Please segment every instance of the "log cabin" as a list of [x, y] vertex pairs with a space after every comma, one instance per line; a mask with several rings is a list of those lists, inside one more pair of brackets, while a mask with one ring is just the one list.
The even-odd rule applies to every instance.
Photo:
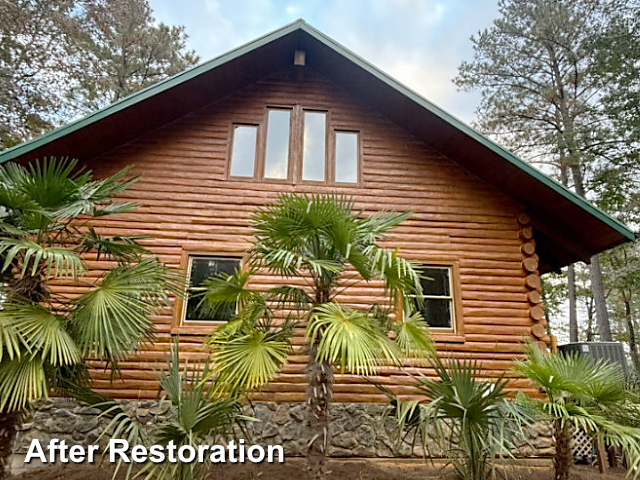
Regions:
[[[191, 289], [214, 273], [239, 267], [250, 242], [250, 213], [285, 192], [333, 192], [350, 196], [365, 213], [383, 209], [415, 212], [386, 242], [400, 247], [402, 255], [420, 262], [433, 281], [425, 284], [425, 319], [442, 354], [477, 359], [482, 363], [484, 376], [496, 376], [509, 371], [514, 359], [522, 355], [524, 338], [533, 337], [545, 349], [551, 344], [541, 298], [540, 276], [635, 238], [627, 227], [315, 29], [300, 20], [212, 60], [153, 85], [88, 116], [0, 153], [0, 161], [27, 161], [48, 156], [74, 156], [97, 175], [109, 175], [130, 164], [142, 179], [121, 196], [141, 204], [136, 212], [96, 223], [103, 235], [146, 236], [142, 243], [169, 265], [185, 269]], [[157, 340], [121, 364], [123, 378], [115, 380], [94, 361], [93, 379], [97, 390], [117, 397], [143, 399], [157, 397], [156, 364], [163, 361], [173, 336], [180, 335], [183, 358], [202, 358], [202, 340], [225, 318], [203, 318], [188, 295], [186, 301], [176, 301], [173, 310], [155, 318]], [[301, 402], [305, 397], [304, 342], [301, 328], [290, 359], [280, 375], [256, 395], [260, 401]], [[372, 402], [386, 400], [371, 384], [354, 375], [337, 375], [334, 399], [338, 402]], [[363, 282], [345, 291], [344, 300], [354, 305], [365, 305], [380, 292]], [[376, 380], [402, 394], [407, 377], [395, 367], [379, 370]], [[55, 288], [73, 295], [82, 287], [61, 282]], [[514, 377], [510, 384], [513, 389], [528, 390], [527, 382]], [[263, 276], [254, 281], [267, 285], [277, 284], [278, 278]], [[95, 262], [90, 266], [97, 272], [109, 265]]]

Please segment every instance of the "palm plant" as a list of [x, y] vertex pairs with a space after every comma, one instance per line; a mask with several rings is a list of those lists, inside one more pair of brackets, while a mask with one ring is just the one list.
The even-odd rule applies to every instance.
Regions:
[[[164, 420], [150, 426], [139, 422], [135, 414], [130, 414], [120, 402], [99, 395], [86, 388], [80, 387], [73, 387], [74, 396], [102, 411], [101, 416], [110, 420], [99, 438], [124, 439], [131, 445], [141, 445], [146, 446], [159, 445], [165, 448], [172, 442], [177, 452], [182, 446], [191, 446], [196, 452], [201, 445], [214, 445], [226, 443], [240, 433], [246, 436], [245, 422], [256, 420], [243, 414], [241, 406], [235, 399], [218, 397], [213, 391], [211, 383], [206, 381], [211, 371], [209, 362], [191, 365], [186, 361], [181, 365], [179, 357], [179, 344], [176, 340], [167, 359], [167, 368], [160, 371], [159, 376], [160, 387], [165, 394], [159, 402], [170, 401], [170, 407]], [[117, 478], [120, 471], [124, 469], [123, 479], [140, 478], [147, 480], [198, 480], [206, 478], [209, 463], [196, 461], [188, 463], [179, 461], [174, 463], [167, 461], [157, 463], [147, 460], [138, 471], [133, 469], [133, 463], [125, 463], [120, 456], [113, 473], [113, 478]]]
[[[572, 428], [581, 429], [593, 438], [600, 453], [604, 453], [606, 447], [613, 447], [625, 452], [630, 473], [637, 477], [640, 473], [640, 408], [638, 390], [627, 383], [619, 366], [603, 361], [596, 362], [584, 355], [572, 354], [561, 355], [544, 353], [534, 345], [528, 347], [527, 359], [516, 362], [515, 371], [534, 382], [544, 394], [544, 399], [529, 399], [521, 396], [521, 401], [529, 404], [536, 409], [544, 420], [552, 422], [554, 430], [555, 452], [554, 463], [556, 480], [568, 480], [573, 461], [570, 443]], [[604, 469], [603, 455], [599, 455], [600, 468]]]
[[[428, 328], [420, 316], [412, 313], [410, 294], [421, 300], [420, 277], [415, 264], [378, 245], [392, 228], [409, 217], [410, 213], [378, 212], [368, 216], [353, 212], [354, 204], [350, 199], [333, 196], [287, 194], [280, 196], [278, 202], [255, 212], [252, 224], [255, 240], [248, 253], [245, 272], [238, 271], [235, 275], [208, 279], [203, 301], [213, 309], [238, 305], [236, 316], [207, 340], [212, 349], [218, 388], [225, 387], [237, 393], [251, 390], [271, 380], [287, 360], [294, 326], [306, 323], [306, 337], [308, 350], [307, 391], [308, 408], [306, 423], [309, 478], [324, 479], [326, 448], [330, 440], [329, 411], [334, 380], [332, 368], [367, 375], [386, 362], [398, 364], [403, 356], [421, 356], [432, 350]], [[379, 281], [385, 282], [386, 301], [365, 311], [339, 303], [336, 296], [353, 283]], [[283, 284], [265, 291], [248, 285], [252, 276], [261, 273], [283, 277]], [[403, 306], [404, 314], [393, 317], [398, 306]], [[307, 287], [298, 286], [306, 281]]]
[[450, 359], [445, 362], [435, 355], [431, 362], [438, 378], [433, 380], [422, 374], [415, 375], [414, 394], [421, 396], [421, 400], [403, 401], [387, 392], [391, 398], [398, 431], [402, 440], [410, 439], [413, 446], [419, 439], [426, 453], [430, 453], [430, 442], [446, 457], [461, 480], [479, 480], [496, 477], [495, 458], [513, 458], [513, 452], [518, 446], [518, 439], [524, 438], [523, 426], [529, 425], [532, 419], [531, 412], [508, 400], [505, 390], [508, 382], [503, 375], [493, 380], [481, 378], [481, 369], [476, 362]]
[[[114, 197], [134, 183], [136, 178], [125, 180], [129, 168], [102, 180], [93, 180], [91, 172], [78, 169], [76, 161], [50, 159], [25, 166], [10, 162], [0, 168], [0, 270], [6, 285], [0, 313], [0, 411], [3, 415], [3, 430], [12, 432], [13, 412], [23, 411], [33, 400], [46, 398], [51, 388], [61, 388], [70, 379], [80, 383], [88, 380], [87, 369], [83, 359], [88, 356], [107, 360], [116, 369], [119, 360], [138, 347], [139, 342], [153, 338], [153, 326], [150, 316], [162, 308], [170, 306], [169, 293], [181, 291], [178, 277], [132, 238], [101, 236], [91, 224], [92, 219], [128, 212], [136, 208], [135, 203], [113, 202]], [[91, 255], [97, 260], [111, 260], [112, 267], [97, 278], [84, 275]], [[74, 298], [50, 287], [56, 282], [72, 282], [86, 292]]]

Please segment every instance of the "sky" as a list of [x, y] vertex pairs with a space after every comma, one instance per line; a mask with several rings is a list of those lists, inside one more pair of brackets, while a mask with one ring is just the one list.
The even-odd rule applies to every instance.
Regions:
[[462, 60], [471, 60], [473, 52], [470, 36], [489, 26], [498, 15], [497, 0], [319, 0], [293, 1], [255, 0], [150, 0], [156, 20], [173, 25], [184, 25], [189, 36], [188, 45], [205, 61], [301, 18], [409, 87], [467, 123], [472, 123], [480, 98], [478, 92], [460, 92], [452, 81]]

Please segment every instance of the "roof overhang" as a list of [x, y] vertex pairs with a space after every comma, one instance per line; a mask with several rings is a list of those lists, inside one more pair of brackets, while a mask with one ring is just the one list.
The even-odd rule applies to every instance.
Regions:
[[27, 160], [50, 155], [72, 155], [79, 158], [88, 159], [134, 139], [150, 129], [154, 129], [207, 104], [211, 103], [273, 72], [292, 65], [295, 50], [305, 50], [307, 66], [324, 75], [371, 107], [414, 134], [483, 180], [524, 205], [532, 220], [543, 271], [554, 270], [576, 261], [588, 261], [592, 255], [634, 239], [634, 234], [629, 228], [489, 139], [408, 88], [303, 21], [299, 20], [293, 23], [218, 57], [151, 86], [94, 113], [32, 140], [0, 152], [0, 163], [14, 159]]

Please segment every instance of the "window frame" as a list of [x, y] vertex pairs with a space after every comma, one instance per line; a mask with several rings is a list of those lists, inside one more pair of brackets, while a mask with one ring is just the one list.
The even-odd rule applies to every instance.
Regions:
[[[332, 110], [318, 105], [300, 105], [268, 104], [263, 107], [259, 121], [233, 121], [229, 123], [229, 127], [227, 161], [225, 178], [232, 181], [249, 182], [264, 182], [276, 184], [304, 185], [315, 186], [331, 186], [348, 188], [361, 187], [363, 183], [362, 165], [363, 161], [362, 130], [343, 125], [335, 125], [332, 116]], [[264, 174], [266, 163], [266, 151], [268, 132], [268, 119], [270, 110], [290, 110], [288, 174], [286, 179], [267, 178]], [[323, 181], [303, 179], [304, 143], [304, 112], [321, 113], [326, 114], [325, 137], [325, 177]], [[233, 134], [235, 125], [258, 126], [257, 136], [256, 155], [254, 166], [254, 173], [252, 177], [231, 175], [231, 169], [233, 153]], [[336, 133], [351, 133], [357, 135], [357, 182], [342, 182], [336, 181]]]
[[217, 257], [225, 259], [234, 259], [240, 262], [239, 268], [244, 272], [246, 271], [245, 253], [214, 250], [192, 249], [183, 249], [180, 264], [180, 271], [186, 274], [186, 282], [184, 294], [184, 298], [176, 297], [174, 306], [173, 319], [173, 324], [171, 330], [171, 334], [184, 334], [207, 335], [214, 331], [219, 327], [228, 323], [226, 320], [186, 320], [187, 303], [187, 299], [186, 295], [190, 286], [191, 257]]
[[433, 327], [427, 324], [431, 332], [437, 340], [457, 342], [464, 342], [464, 333], [462, 313], [461, 290], [459, 266], [457, 261], [452, 261], [414, 260], [420, 263], [422, 268], [447, 268], [449, 271], [449, 280], [450, 296], [426, 295], [422, 295], [426, 298], [441, 299], [446, 299], [450, 300], [451, 312], [451, 327]]

